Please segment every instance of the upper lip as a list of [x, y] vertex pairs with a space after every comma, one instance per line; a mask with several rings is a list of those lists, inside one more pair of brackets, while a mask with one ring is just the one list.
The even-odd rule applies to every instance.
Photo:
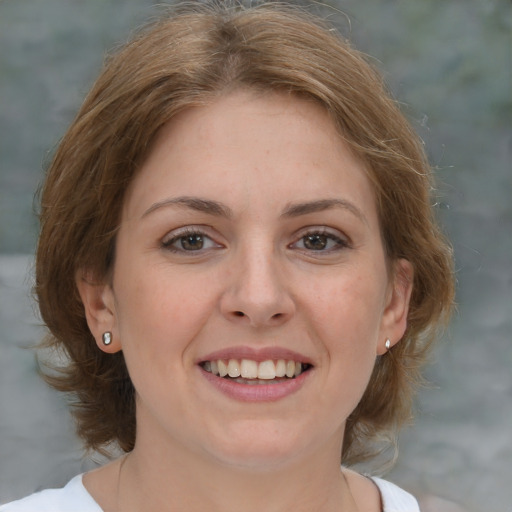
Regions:
[[270, 347], [255, 348], [248, 346], [236, 346], [218, 350], [198, 359], [195, 363], [200, 364], [206, 361], [211, 361], [235, 359], [240, 360], [244, 359], [251, 360], [258, 362], [262, 362], [268, 360], [291, 360], [312, 365], [312, 360], [308, 357], [295, 351], [281, 347], [274, 346]]

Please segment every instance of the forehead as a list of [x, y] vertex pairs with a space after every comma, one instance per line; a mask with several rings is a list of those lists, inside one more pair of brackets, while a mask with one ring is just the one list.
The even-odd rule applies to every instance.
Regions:
[[271, 203], [282, 207], [285, 202], [324, 199], [340, 195], [347, 196], [367, 209], [374, 203], [372, 190], [363, 164], [350, 150], [339, 134], [327, 111], [316, 102], [283, 93], [256, 93], [249, 91], [238, 91], [216, 100], [207, 106], [190, 108], [180, 113], [163, 127], [139, 173], [131, 185], [125, 204], [132, 210], [140, 211], [150, 202], [166, 196], [216, 196], [240, 206], [252, 204], [267, 208]]

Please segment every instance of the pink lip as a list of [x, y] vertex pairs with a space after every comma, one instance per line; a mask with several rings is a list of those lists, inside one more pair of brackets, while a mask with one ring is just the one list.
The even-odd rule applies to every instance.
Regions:
[[[305, 372], [295, 378], [283, 380], [272, 384], [260, 384], [250, 385], [236, 382], [232, 380], [220, 377], [204, 370], [199, 365], [198, 368], [205, 379], [218, 390], [229, 397], [244, 402], [267, 402], [280, 400], [297, 392], [303, 385], [311, 374], [311, 369]], [[223, 360], [223, 357], [218, 358]]]
[[236, 359], [238, 360], [245, 359], [249, 359], [258, 362], [269, 360], [277, 360], [282, 359], [287, 360], [291, 360], [304, 363], [312, 364], [311, 359], [297, 352], [279, 347], [269, 347], [257, 349], [249, 346], [242, 346], [238, 347], [233, 347], [217, 351], [209, 354], [197, 360], [196, 365], [206, 361], [210, 361]]

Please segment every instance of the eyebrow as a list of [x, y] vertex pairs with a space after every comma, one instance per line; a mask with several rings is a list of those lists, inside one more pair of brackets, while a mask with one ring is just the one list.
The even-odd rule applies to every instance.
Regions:
[[[232, 210], [227, 206], [219, 202], [202, 198], [186, 196], [174, 198], [168, 198], [153, 204], [141, 215], [142, 219], [158, 209], [170, 206], [174, 206], [191, 209], [199, 212], [230, 219], [234, 216]], [[313, 201], [289, 204], [284, 210], [280, 217], [288, 218], [292, 218], [337, 208], [347, 210], [367, 225], [368, 223], [367, 219], [360, 209], [350, 202], [342, 199], [323, 199]]]
[[361, 210], [352, 203], [342, 199], [321, 199], [321, 200], [292, 204], [288, 205], [282, 214], [282, 217], [295, 217], [328, 210], [335, 208], [340, 208], [348, 211], [358, 218], [360, 220], [366, 224], [368, 224], [368, 220]]
[[143, 218], [155, 211], [163, 207], [174, 206], [191, 209], [199, 212], [221, 217], [232, 218], [233, 214], [232, 210], [228, 207], [216, 201], [194, 197], [184, 196], [181, 197], [164, 199], [151, 205], [142, 215], [141, 218]]

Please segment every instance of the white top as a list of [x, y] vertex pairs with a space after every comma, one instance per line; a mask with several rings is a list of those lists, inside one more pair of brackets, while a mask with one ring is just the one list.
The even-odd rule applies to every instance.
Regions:
[[[82, 474], [73, 478], [63, 489], [49, 489], [31, 495], [23, 499], [0, 506], [0, 512], [102, 512], [102, 510], [82, 484]], [[384, 508], [382, 512], [420, 512], [417, 502], [415, 498], [390, 482], [377, 478], [373, 478], [381, 493]]]
[[373, 478], [373, 480], [377, 485], [380, 491], [383, 504], [383, 512], [420, 512], [418, 504], [415, 498], [411, 495], [392, 483], [378, 478]]

